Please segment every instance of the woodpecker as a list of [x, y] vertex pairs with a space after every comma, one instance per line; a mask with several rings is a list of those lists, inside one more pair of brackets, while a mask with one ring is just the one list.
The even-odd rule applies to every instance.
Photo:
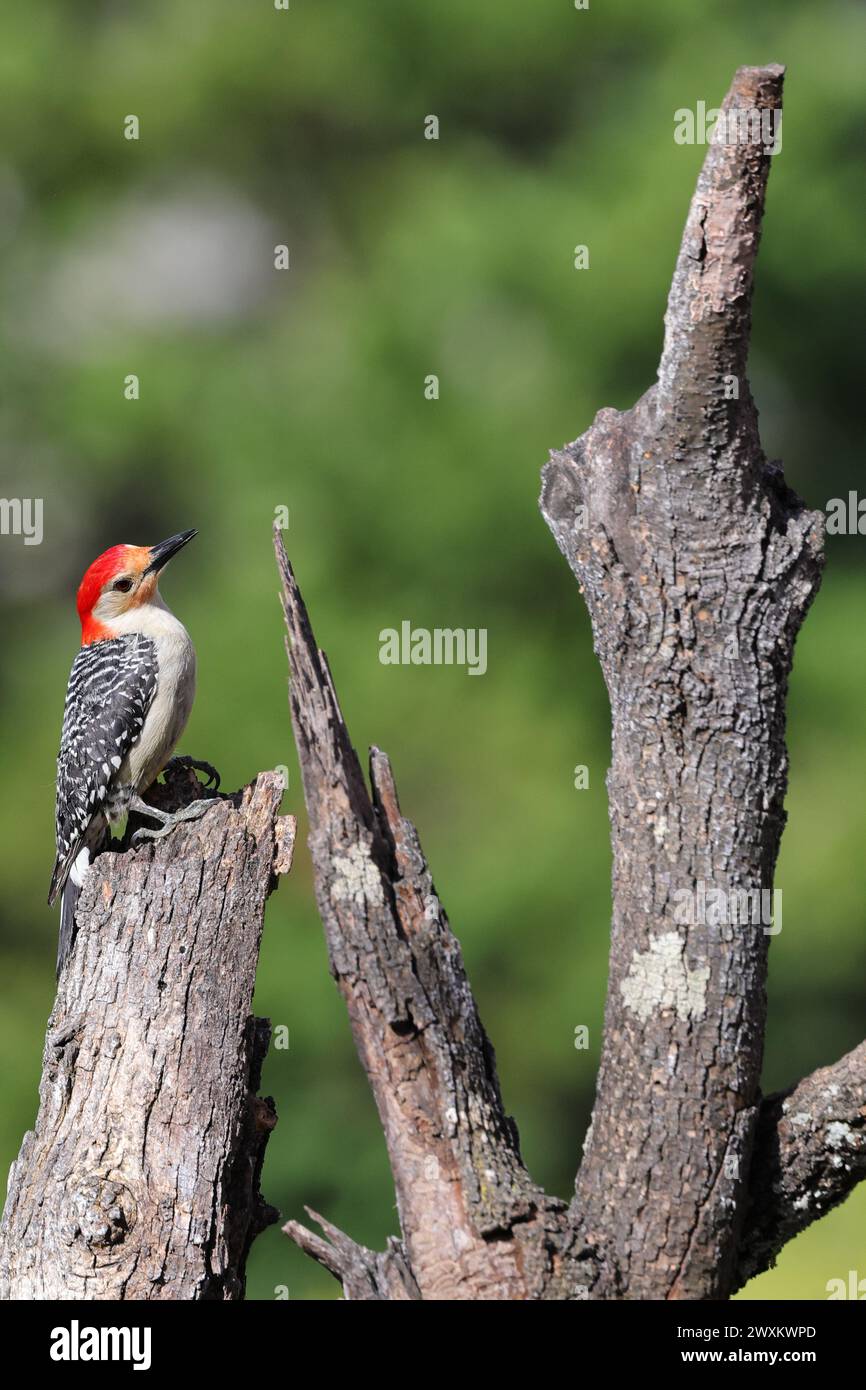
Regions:
[[[75, 905], [92, 858], [106, 844], [109, 829], [131, 810], [161, 823], [158, 830], [139, 829], [132, 842], [165, 836], [178, 822], [197, 819], [214, 801], [202, 799], [171, 815], [145, 803], [141, 797], [166, 767], [187, 722], [195, 694], [196, 659], [193, 644], [184, 626], [170, 611], [158, 591], [159, 575], [170, 559], [198, 533], [189, 529], [148, 548], [120, 543], [101, 554], [85, 572], [76, 596], [83, 642], [72, 666], [67, 690], [57, 768], [56, 811], [56, 857], [48, 898], [49, 907], [62, 892], [57, 970], [58, 978], [73, 944]], [[210, 765], [185, 757], [173, 761], [207, 772], [208, 782], [218, 788], [219, 776]]]

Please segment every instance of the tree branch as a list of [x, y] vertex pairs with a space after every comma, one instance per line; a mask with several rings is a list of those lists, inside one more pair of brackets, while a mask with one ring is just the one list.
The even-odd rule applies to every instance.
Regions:
[[[291, 861], [295, 818], [278, 816], [283, 784], [276, 773], [264, 773], [242, 792], [223, 798], [203, 818], [142, 849], [102, 853], [93, 864], [79, 900], [76, 945], [61, 977], [46, 1040], [38, 1117], [12, 1168], [0, 1237], [0, 1299], [237, 1299], [243, 1295], [246, 1256], [254, 1236], [278, 1216], [259, 1195], [259, 1180], [267, 1137], [276, 1120], [273, 1103], [256, 1095], [270, 1032], [268, 1022], [249, 1016], [266, 898]], [[179, 773], [152, 798], [170, 810], [202, 792], [192, 773]]]
[[395, 1301], [418, 1300], [420, 1295], [401, 1243], [391, 1237], [385, 1253], [376, 1253], [354, 1242], [310, 1208], [306, 1208], [310, 1217], [318, 1223], [328, 1238], [324, 1239], [293, 1220], [284, 1225], [283, 1230], [303, 1251], [317, 1261], [341, 1282], [347, 1299], [355, 1301]]
[[765, 126], [781, 119], [784, 68], [776, 64], [761, 68], [738, 68], [722, 106], [723, 120], [717, 128], [718, 135], [753, 133], [747, 125], [750, 116], [766, 123], [759, 139], [716, 139], [709, 148], [690, 207], [670, 292], [665, 320], [666, 334], [658, 376], [657, 407], [672, 413], [696, 430], [699, 447], [704, 450], [708, 435], [721, 442], [743, 409], [754, 411], [747, 390], [727, 401], [719, 387], [727, 375], [744, 382], [751, 329], [751, 298], [771, 156], [762, 140], [771, 133]]
[[768, 1096], [761, 1106], [750, 1173], [749, 1200], [738, 1257], [737, 1287], [771, 1266], [782, 1247], [813, 1222], [841, 1203], [866, 1175], [866, 1041], [832, 1065], [819, 1069], [787, 1091]]
[[[291, 715], [301, 764], [319, 909], [326, 931], [331, 967], [347, 1006], [356, 1046], [376, 1099], [394, 1176], [403, 1242], [413, 1281], [422, 1298], [524, 1298], [549, 1277], [550, 1251], [537, 1242], [538, 1233], [550, 1223], [552, 1241], [561, 1227], [565, 1204], [548, 1198], [533, 1184], [521, 1162], [516, 1129], [502, 1104], [492, 1048], [483, 1030], [465, 974], [459, 947], [438, 897], [413, 825], [401, 815], [389, 761], [377, 748], [370, 751], [371, 799], [348, 735], [325, 656], [318, 648], [278, 528], [275, 541], [289, 641]], [[352, 1243], [330, 1231], [330, 1248], [292, 1222], [287, 1233], [339, 1276], [349, 1297], [381, 1295], [360, 1292], [354, 1271], [369, 1255], [344, 1257]]]

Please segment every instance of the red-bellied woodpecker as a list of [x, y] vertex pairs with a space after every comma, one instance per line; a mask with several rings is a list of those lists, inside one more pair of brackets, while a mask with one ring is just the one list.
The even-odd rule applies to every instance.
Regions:
[[[167, 765], [190, 714], [195, 692], [196, 655], [188, 632], [167, 607], [158, 590], [159, 572], [197, 532], [189, 529], [151, 547], [116, 545], [99, 556], [87, 570], [78, 589], [77, 606], [82, 628], [82, 646], [72, 666], [67, 691], [57, 769], [56, 820], [57, 853], [48, 898], [49, 906], [62, 891], [61, 921], [57, 965], [58, 977], [72, 946], [76, 901], [92, 858], [105, 844], [109, 826], [133, 811], [160, 822], [159, 830], [138, 830], [132, 841], [165, 835], [178, 822], [198, 818], [213, 802], [202, 799], [171, 815], [147, 804], [140, 798]], [[208, 773], [208, 783], [220, 784], [218, 775], [210, 765], [186, 758], [175, 761]]]

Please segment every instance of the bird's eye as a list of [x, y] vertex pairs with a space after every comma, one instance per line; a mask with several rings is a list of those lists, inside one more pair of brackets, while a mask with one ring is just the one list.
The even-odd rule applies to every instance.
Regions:
[[113, 590], [125, 593], [129, 592], [133, 586], [133, 581], [128, 578], [122, 578], [115, 581], [113, 585]]

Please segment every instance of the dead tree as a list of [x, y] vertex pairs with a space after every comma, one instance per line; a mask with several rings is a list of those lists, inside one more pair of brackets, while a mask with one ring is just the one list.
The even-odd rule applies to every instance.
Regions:
[[[605, 1029], [595, 1109], [571, 1204], [542, 1192], [525, 1168], [463, 964], [414, 827], [401, 813], [388, 758], [372, 749], [369, 792], [278, 532], [275, 537], [289, 639], [290, 705], [304, 783], [317, 894], [331, 961], [381, 1117], [394, 1177], [401, 1232], [381, 1254], [362, 1247], [319, 1217], [324, 1238], [291, 1221], [285, 1231], [339, 1279], [349, 1299], [721, 1299], [771, 1263], [786, 1241], [842, 1200], [866, 1173], [866, 1043], [778, 1096], [760, 1097], [768, 935], [765, 922], [684, 921], [679, 910], [703, 884], [730, 900], [770, 889], [785, 816], [784, 706], [794, 640], [821, 577], [823, 517], [806, 509], [762, 453], [746, 373], [752, 279], [770, 159], [759, 144], [741, 140], [710, 147], [689, 215], [670, 295], [659, 381], [628, 413], [603, 409], [584, 436], [552, 457], [544, 472], [542, 511], [586, 598], [610, 698], [614, 739], [609, 791], [614, 857], [612, 945]], [[235, 1299], [243, 1295], [245, 1259], [255, 1234], [277, 1217], [258, 1190], [273, 1105], [256, 1095], [269, 1028], [249, 1015], [266, 897], [291, 860], [295, 820], [279, 815], [282, 779], [268, 773], [158, 844], [97, 857], [77, 908], [77, 943], [61, 979], [46, 1041], [38, 1118], [12, 1169], [0, 1238], [0, 1299]], [[780, 110], [782, 69], [739, 69], [724, 109], [744, 113]], [[170, 808], [200, 793], [183, 777], [156, 794]]]
[[[383, 1254], [364, 1249], [318, 1217], [325, 1239], [290, 1221], [285, 1232], [341, 1280], [346, 1297], [369, 1299], [720, 1299], [769, 1265], [785, 1242], [840, 1201], [866, 1173], [866, 1044], [781, 1095], [761, 1098], [768, 921], [690, 922], [682, 910], [704, 884], [729, 901], [772, 889], [786, 792], [785, 699], [795, 637], [820, 581], [824, 518], [807, 510], [763, 453], [746, 373], [753, 275], [770, 160], [761, 140], [739, 137], [710, 145], [692, 202], [670, 293], [658, 381], [630, 411], [602, 410], [585, 435], [552, 456], [543, 473], [542, 512], [585, 597], [612, 708], [612, 762], [608, 782], [614, 860], [612, 937], [604, 1038], [593, 1118], [571, 1205], [543, 1194], [526, 1171], [461, 959], [413, 826], [401, 814], [388, 759], [372, 749], [369, 793], [279, 535], [277, 545], [290, 643], [290, 701], [304, 784], [318, 899], [331, 959], [381, 1117], [394, 1178], [401, 1231]], [[723, 110], [744, 114], [780, 112], [783, 68], [740, 68]]]
[[[99, 855], [78, 901], [76, 946], [61, 977], [45, 1044], [38, 1117], [12, 1168], [0, 1237], [0, 1298], [19, 1300], [234, 1300], [243, 1296], [246, 1255], [256, 1234], [278, 1218], [258, 1192], [265, 1145], [276, 1118], [271, 1100], [256, 1095], [270, 1026], [250, 1014], [266, 898], [291, 862], [296, 822], [278, 814], [283, 788], [280, 775], [266, 772], [197, 821], [146, 847]], [[180, 773], [155, 790], [155, 803], [172, 810], [202, 794], [192, 773]]]

